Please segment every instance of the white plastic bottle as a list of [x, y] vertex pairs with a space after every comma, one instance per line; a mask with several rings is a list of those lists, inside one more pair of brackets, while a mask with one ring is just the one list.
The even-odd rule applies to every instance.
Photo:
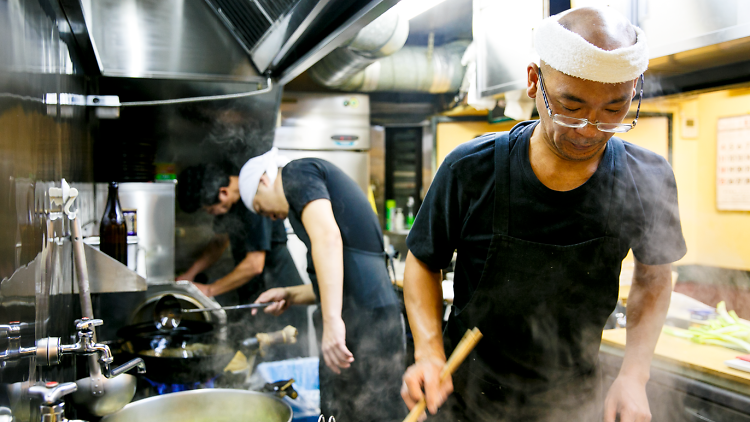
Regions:
[[394, 227], [395, 231], [404, 231], [405, 229], [405, 220], [402, 208], [397, 208], [396, 211], [394, 219]]

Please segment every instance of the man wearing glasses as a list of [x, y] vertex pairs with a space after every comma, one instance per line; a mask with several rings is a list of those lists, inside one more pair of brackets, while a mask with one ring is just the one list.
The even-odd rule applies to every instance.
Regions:
[[[518, 124], [509, 132], [486, 135], [460, 146], [449, 155], [439, 169], [409, 235], [404, 287], [405, 303], [414, 338], [416, 363], [405, 373], [402, 396], [409, 407], [425, 395], [429, 412], [446, 421], [607, 421], [638, 422], [651, 420], [645, 389], [652, 355], [670, 302], [671, 264], [686, 253], [679, 217], [675, 179], [669, 163], [657, 155], [612, 136], [636, 127], [648, 55], [644, 33], [611, 9], [581, 8], [546, 19], [535, 31], [535, 45], [541, 63], [528, 65], [527, 95], [535, 99], [541, 119]], [[621, 262], [631, 248], [637, 262], [627, 309], [627, 345], [621, 372], [603, 399], [597, 363], [602, 329], [617, 300]], [[485, 336], [451, 380], [441, 383], [438, 376], [447, 355], [468, 329], [477, 325]], [[442, 311], [441, 268], [447, 267], [455, 250], [457, 255], [454, 279], [455, 302], [443, 337], [441, 330]], [[639, 105], [632, 123], [623, 123], [636, 94]]]

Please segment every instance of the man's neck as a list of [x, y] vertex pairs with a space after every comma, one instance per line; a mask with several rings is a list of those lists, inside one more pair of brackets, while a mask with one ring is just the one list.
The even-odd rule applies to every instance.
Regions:
[[597, 154], [590, 159], [583, 161], [577, 161], [565, 159], [554, 152], [543, 137], [544, 136], [540, 123], [534, 130], [530, 140], [529, 153], [530, 164], [537, 178], [549, 189], [557, 191], [570, 191], [584, 184], [596, 171], [606, 149], [602, 148]]
[[288, 209], [288, 202], [285, 195], [283, 187], [282, 174], [282, 168], [279, 168], [276, 179], [274, 182], [274, 186], [273, 187], [276, 194], [280, 196], [283, 200], [287, 209]]

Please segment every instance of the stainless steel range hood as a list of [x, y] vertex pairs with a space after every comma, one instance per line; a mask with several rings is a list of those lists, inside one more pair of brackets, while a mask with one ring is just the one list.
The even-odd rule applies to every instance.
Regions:
[[288, 81], [292, 75], [299, 74], [328, 52], [342, 43], [393, 5], [397, 0], [60, 0], [69, 22], [87, 73], [113, 77], [252, 82], [260, 82], [271, 76]]
[[262, 80], [246, 53], [204, 1], [188, 0], [82, 0], [81, 5], [101, 75], [123, 77], [251, 81]]

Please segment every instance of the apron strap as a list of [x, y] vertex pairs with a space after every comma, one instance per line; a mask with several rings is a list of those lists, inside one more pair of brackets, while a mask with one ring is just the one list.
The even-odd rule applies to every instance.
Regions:
[[495, 142], [495, 197], [494, 206], [493, 233], [496, 235], [507, 235], [509, 230], [510, 181], [510, 145], [508, 132], [503, 132], [496, 135]]
[[[510, 145], [508, 132], [498, 133], [495, 139], [495, 193], [493, 227], [493, 233], [499, 235], [507, 235], [509, 230], [510, 180]], [[619, 238], [625, 203], [626, 177], [627, 173], [626, 164], [626, 154], [623, 141], [614, 137], [609, 140], [608, 145], [613, 148], [614, 173], [612, 179], [609, 209], [605, 232], [607, 237]]]
[[612, 153], [614, 164], [614, 173], [612, 179], [612, 190], [610, 196], [610, 202], [605, 236], [619, 238], [620, 236], [623, 215], [625, 206], [626, 178], [627, 172], [626, 161], [627, 159], [623, 141], [618, 138], [612, 137], [608, 142], [608, 146], [613, 148]]

